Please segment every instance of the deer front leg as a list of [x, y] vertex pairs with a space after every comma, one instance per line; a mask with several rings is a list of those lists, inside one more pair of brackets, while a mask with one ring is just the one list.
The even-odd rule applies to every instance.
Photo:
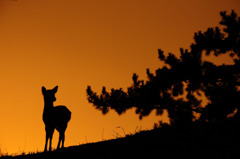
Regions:
[[48, 138], [48, 133], [46, 131], [46, 136], [45, 147], [44, 152], [48, 151], [47, 150], [48, 140], [49, 136]]
[[49, 147], [49, 151], [53, 150], [52, 149], [52, 139], [54, 131], [54, 129], [52, 127], [50, 130], [50, 137], [49, 135], [50, 140]]
[[45, 149], [44, 151], [47, 151], [48, 139], [50, 140], [49, 147], [49, 151], [51, 151], [52, 140], [54, 129], [55, 128], [49, 127], [45, 127], [46, 132], [46, 136]]

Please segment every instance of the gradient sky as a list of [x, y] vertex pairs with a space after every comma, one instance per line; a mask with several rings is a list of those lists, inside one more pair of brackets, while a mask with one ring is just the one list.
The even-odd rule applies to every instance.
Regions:
[[[141, 79], [146, 79], [146, 67], [152, 71], [162, 66], [157, 57], [158, 47], [167, 52], [178, 54], [180, 47], [188, 48], [193, 40], [194, 32], [219, 25], [220, 17], [219, 12], [223, 10], [230, 11], [234, 9], [239, 15], [240, 7], [240, 0], [234, 0], [147, 0], [26, 0], [0, 0], [0, 119], [0, 152], [17, 153], [33, 151], [43, 151], [45, 139], [44, 124], [42, 120], [43, 104], [43, 97], [41, 91], [42, 85], [51, 90], [56, 85], [60, 86], [56, 95], [57, 100], [54, 105], [65, 105], [72, 111], [72, 118], [66, 132], [66, 146], [98, 141], [105, 139], [115, 138], [115, 131], [124, 136], [123, 130], [119, 126], [127, 133], [134, 133], [137, 126], [143, 129], [151, 129], [154, 123], [162, 118], [153, 113], [149, 116], [139, 120], [133, 109], [120, 116], [113, 110], [104, 116], [89, 104], [86, 97], [86, 91], [87, 85], [91, 85], [93, 90], [99, 92], [104, 85], [107, 89], [120, 87], [124, 89], [132, 83], [131, 77], [133, 73], [137, 73]], [[58, 134], [56, 130], [52, 144], [55, 149], [58, 139]], [[221, 58], [217, 63], [230, 62], [225, 58]]]

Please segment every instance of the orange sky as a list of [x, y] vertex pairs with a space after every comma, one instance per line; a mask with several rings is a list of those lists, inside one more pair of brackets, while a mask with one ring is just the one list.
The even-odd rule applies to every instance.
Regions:
[[[49, 89], [57, 85], [60, 86], [56, 95], [57, 100], [54, 105], [62, 104], [67, 106], [72, 111], [72, 118], [66, 132], [66, 146], [98, 141], [105, 139], [114, 138], [115, 131], [124, 136], [121, 129], [115, 127], [121, 126], [127, 133], [134, 133], [137, 126], [143, 129], [151, 129], [154, 123], [162, 118], [153, 113], [149, 116], [140, 121], [132, 109], [120, 117], [113, 111], [104, 116], [87, 102], [86, 95], [87, 85], [91, 85], [94, 91], [100, 91], [102, 86], [106, 86], [108, 89], [121, 87], [125, 88], [132, 83], [131, 78], [133, 73], [137, 73], [141, 79], [146, 79], [146, 68], [150, 68], [152, 71], [161, 66], [157, 57], [157, 49], [161, 48], [167, 52], [171, 51], [177, 54], [180, 47], [188, 48], [193, 40], [194, 32], [205, 29], [211, 26], [217, 26], [220, 20], [219, 11], [234, 9], [239, 15], [240, 5], [240, 0], [184, 0], [180, 1], [154, 0], [66, 0], [0, 0], [0, 88], [0, 148], [2, 152], [15, 153], [34, 151], [42, 151], [44, 147], [45, 137], [44, 125], [42, 121], [43, 99], [40, 88], [44, 86]], [[55, 130], [53, 145], [55, 149], [58, 139], [58, 134]]]

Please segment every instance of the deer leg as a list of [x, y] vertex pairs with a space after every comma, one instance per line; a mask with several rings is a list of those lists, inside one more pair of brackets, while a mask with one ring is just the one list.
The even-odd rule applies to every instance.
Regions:
[[50, 128], [47, 126], [45, 126], [46, 137], [45, 146], [44, 152], [45, 151], [46, 152], [47, 151], [48, 141], [50, 137]]
[[49, 136], [48, 138], [48, 133], [46, 131], [46, 136], [45, 147], [44, 152], [48, 151], [47, 150], [48, 140]]
[[58, 150], [60, 148], [61, 138], [61, 133], [59, 131], [59, 139], [57, 147]]
[[65, 135], [65, 132], [63, 132], [61, 136], [62, 144], [62, 148], [64, 148]]
[[64, 146], [64, 141], [65, 137], [64, 132], [59, 132], [59, 139], [57, 149], [59, 149], [61, 144], [62, 144], [61, 148], [65, 147]]
[[62, 127], [58, 128], [57, 129], [58, 133], [59, 131], [59, 140], [57, 148], [59, 149], [61, 144], [61, 148], [65, 147], [64, 146], [65, 134], [65, 132], [67, 125], [63, 125]]
[[62, 144], [62, 148], [64, 148], [65, 134], [65, 133], [67, 126], [67, 122], [66, 124], [63, 128], [61, 135]]
[[53, 150], [52, 149], [52, 139], [54, 131], [54, 129], [52, 128], [48, 131], [50, 131], [49, 134], [50, 141], [49, 146], [49, 151]]

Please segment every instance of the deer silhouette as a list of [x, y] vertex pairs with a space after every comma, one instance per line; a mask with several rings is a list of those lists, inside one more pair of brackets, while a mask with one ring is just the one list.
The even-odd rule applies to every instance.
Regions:
[[57, 147], [58, 150], [60, 147], [61, 142], [62, 144], [62, 148], [64, 147], [65, 133], [66, 128], [68, 123], [71, 118], [71, 113], [66, 106], [62, 106], [62, 105], [53, 107], [53, 102], [56, 101], [55, 94], [57, 92], [58, 88], [58, 86], [57, 86], [51, 90], [46, 90], [46, 89], [43, 85], [42, 89], [42, 93], [44, 97], [44, 104], [43, 117], [43, 121], [45, 125], [46, 137], [45, 147], [44, 151], [47, 151], [48, 140], [50, 140], [49, 147], [49, 151], [51, 151], [52, 147], [51, 148], [52, 143], [52, 139], [54, 131], [55, 128], [59, 133], [59, 139]]

